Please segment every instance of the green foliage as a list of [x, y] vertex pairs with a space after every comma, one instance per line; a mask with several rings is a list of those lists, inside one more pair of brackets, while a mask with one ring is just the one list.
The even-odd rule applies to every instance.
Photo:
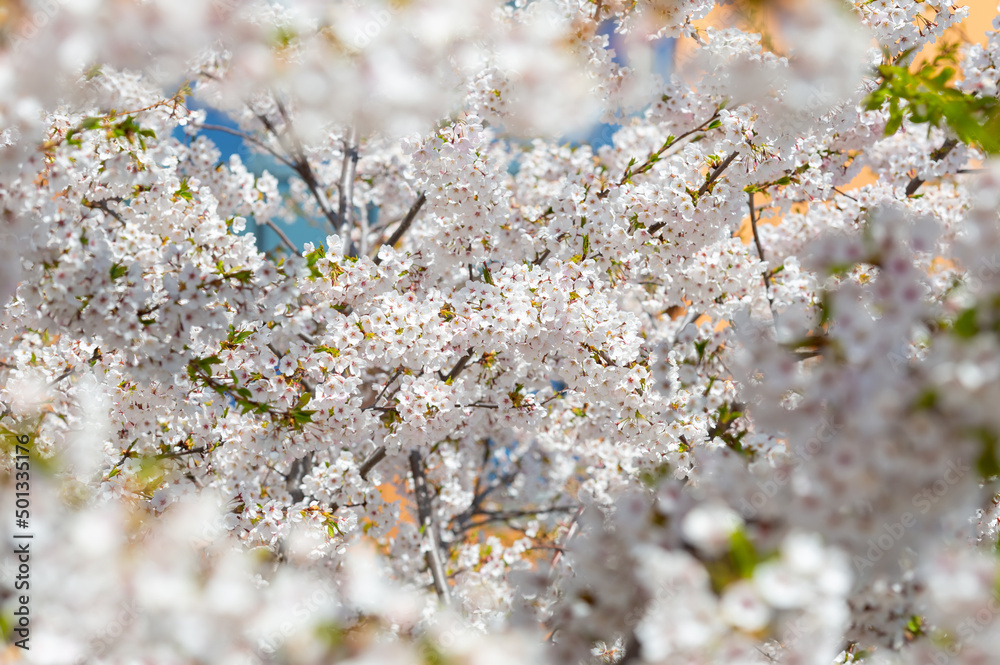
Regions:
[[65, 140], [68, 144], [79, 147], [83, 144], [77, 135], [83, 132], [98, 129], [104, 129], [108, 138], [125, 138], [130, 144], [137, 141], [142, 149], [146, 150], [145, 138], [156, 138], [155, 130], [141, 127], [136, 121], [134, 116], [130, 115], [119, 121], [115, 121], [113, 113], [110, 118], [92, 117], [87, 117], [78, 125], [67, 132]]
[[110, 275], [112, 280], [116, 280], [128, 273], [128, 269], [127, 266], [117, 263], [116, 263], [111, 266], [110, 271]]
[[756, 566], [768, 558], [759, 554], [744, 530], [735, 530], [730, 537], [730, 547], [728, 552], [720, 558], [704, 562], [714, 591], [719, 595], [730, 584], [740, 580], [752, 578]]
[[482, 274], [484, 282], [492, 286], [496, 286], [493, 278], [492, 273], [488, 266], [484, 264], [482, 268]]
[[984, 479], [990, 479], [1000, 476], [1000, 461], [997, 457], [997, 446], [998, 440], [996, 434], [986, 427], [979, 427], [972, 430], [971, 434], [978, 439], [981, 447], [979, 457], [977, 458], [975, 468], [980, 477]]
[[230, 325], [230, 333], [227, 342], [229, 345], [234, 346], [241, 344], [253, 334], [253, 329], [249, 330], [237, 331], [234, 326]]
[[322, 258], [325, 258], [325, 250], [322, 245], [318, 245], [314, 250], [306, 254], [305, 253], [306, 264], [310, 271], [310, 277], [313, 279], [318, 279], [324, 277], [320, 271], [316, 266], [317, 262]]
[[189, 188], [188, 177], [181, 178], [180, 188], [174, 192], [174, 200], [181, 198], [187, 201], [193, 201], [193, 191]]
[[959, 337], [963, 339], [971, 339], [979, 332], [976, 320], [977, 316], [977, 309], [974, 307], [965, 310], [957, 317], [953, 325], [953, 332]]
[[883, 79], [878, 88], [869, 95], [865, 103], [867, 110], [878, 110], [888, 105], [889, 117], [885, 130], [887, 136], [893, 135], [901, 126], [904, 119], [917, 124], [926, 123], [937, 128], [946, 124], [963, 143], [976, 146], [988, 153], [1000, 153], [1000, 100], [994, 97], [983, 97], [958, 90], [951, 83], [956, 70], [949, 66], [940, 67], [942, 62], [954, 62], [954, 56], [949, 50], [942, 55], [913, 72], [906, 67], [894, 64], [883, 64], [878, 69]]

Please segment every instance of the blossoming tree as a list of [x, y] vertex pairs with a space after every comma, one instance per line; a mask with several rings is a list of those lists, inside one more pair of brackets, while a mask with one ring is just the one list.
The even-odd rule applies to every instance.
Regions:
[[[997, 478], [1000, 472], [1000, 174], [987, 159], [997, 149], [1000, 40], [949, 47], [944, 33], [967, 12], [942, 0], [817, 0], [768, 6], [777, 19], [762, 33], [746, 21], [705, 28], [713, 0], [411, 0], [380, 3], [25, 0], [4, 5], [0, 19], [0, 208], [2, 212], [0, 378], [5, 555], [0, 626], [9, 644], [4, 662], [71, 663], [982, 663], [1000, 660]], [[225, 131], [290, 175], [286, 186], [215, 147]], [[296, 246], [285, 228], [303, 217], [324, 226], [325, 241]], [[669, 38], [688, 45], [669, 76], [652, 66]], [[282, 245], [266, 253], [245, 230], [249, 220], [279, 236]], [[207, 123], [205, 107], [228, 113], [232, 127]], [[15, 548], [31, 537], [30, 570]], [[566, 140], [598, 124], [598, 140]]]

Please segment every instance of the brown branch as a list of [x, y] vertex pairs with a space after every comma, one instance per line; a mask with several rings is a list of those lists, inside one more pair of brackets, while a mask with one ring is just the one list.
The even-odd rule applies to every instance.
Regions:
[[[936, 162], [945, 158], [958, 144], [958, 139], [950, 138], [943, 143], [941, 147], [934, 151], [931, 155], [932, 160]], [[916, 176], [911, 179], [906, 188], [905, 193], [905, 197], [911, 197], [920, 187], [926, 181]]]
[[374, 450], [363, 462], [359, 468], [359, 475], [363, 480], [367, 480], [368, 475], [380, 461], [386, 457], [386, 450], [385, 446], [380, 446]]
[[541, 266], [550, 255], [552, 250], [547, 249], [533, 261], [533, 266]]
[[[723, 162], [713, 170], [704, 184], [699, 189], [695, 195], [696, 200], [706, 193], [712, 185], [722, 174], [735, 159], [739, 151], [733, 151]], [[647, 232], [651, 235], [656, 233], [666, 225], [666, 222], [659, 222], [648, 228]]]
[[280, 228], [271, 219], [267, 219], [263, 222], [275, 232], [287, 248], [291, 251], [293, 255], [299, 255], [300, 251], [296, 246]]
[[338, 194], [338, 216], [340, 223], [339, 234], [344, 241], [345, 254], [352, 256], [357, 256], [357, 252], [353, 241], [350, 237], [353, 214], [353, 197], [354, 179], [359, 156], [356, 130], [352, 128], [345, 139], [344, 144], [344, 154]]
[[285, 156], [275, 150], [259, 139], [250, 134], [224, 126], [211, 124], [196, 125], [197, 128], [201, 129], [226, 133], [239, 137], [256, 145], [267, 152], [280, 162], [291, 168], [295, 169], [295, 164]]
[[111, 209], [108, 205], [108, 201], [121, 202], [120, 198], [115, 197], [115, 198], [104, 199], [100, 201], [84, 201], [83, 205], [91, 209], [99, 209], [111, 216], [124, 226], [126, 226], [126, 223], [122, 216], [117, 212]]
[[449, 592], [441, 552], [441, 545], [433, 515], [430, 496], [424, 472], [423, 463], [420, 453], [413, 449], [410, 453], [410, 463], [414, 484], [414, 491], [416, 496], [420, 529], [430, 540], [429, 550], [426, 554], [426, 561], [431, 572], [436, 593], [442, 602], [447, 606], [450, 602]]
[[[489, 511], [479, 510], [474, 513], [461, 526], [455, 533], [458, 535], [473, 529], [490, 523], [499, 522], [525, 517], [557, 512], [569, 512], [577, 510], [578, 506], [555, 506], [547, 508], [503, 511]], [[472, 517], [481, 516], [485, 518], [477, 521], [471, 521]]]
[[846, 193], [842, 191], [836, 187], [832, 187], [833, 191], [836, 193], [846, 197], [847, 198], [857, 202], [858, 200], [857, 198]]
[[297, 503], [301, 501], [306, 497], [300, 486], [303, 479], [311, 469], [315, 455], [315, 451], [311, 451], [308, 455], [295, 459], [291, 466], [288, 474], [286, 477], [286, 486], [291, 496], [293, 503]]
[[696, 196], [700, 197], [707, 192], [712, 185], [721, 175], [735, 159], [738, 155], [738, 151], [733, 151], [710, 175], [706, 181], [699, 189]]
[[[409, 210], [392, 236], [380, 245], [394, 246], [403, 236], [412, 224], [424, 203], [426, 202], [426, 197], [425, 193], [421, 192], [416, 200]], [[381, 259], [377, 255], [374, 260], [376, 265], [381, 264]]]
[[75, 370], [72, 368], [67, 368], [64, 372], [54, 379], [48, 383], [47, 387], [51, 388], [58, 384], [59, 382], [73, 374]]
[[462, 356], [446, 377], [439, 372], [438, 373], [439, 378], [446, 383], [450, 382], [457, 378], [465, 369], [473, 355], [473, 350], [470, 348], [464, 356]]
[[164, 459], [176, 459], [190, 455], [207, 453], [212, 451], [215, 447], [204, 446], [180, 451], [156, 454], [155, 459], [159, 460]]
[[[757, 218], [754, 203], [754, 192], [751, 191], [748, 196], [749, 213], [753, 236], [759, 257], [762, 262], [766, 261], [763, 247], [758, 233]], [[771, 284], [769, 271], [765, 270], [762, 275], [769, 304], [773, 306], [773, 297], [771, 293]]]
[[555, 574], [555, 567], [563, 555], [570, 542], [578, 530], [579, 526], [579, 519], [585, 508], [582, 504], [577, 510], [570, 522], [568, 529], [559, 546], [559, 548], [554, 555], [550, 564], [549, 581], [551, 582]]
[[255, 115], [288, 153], [294, 156], [295, 160], [290, 163], [291, 168], [302, 178], [321, 211], [331, 225], [332, 230], [336, 231], [338, 227], [338, 221], [327, 200], [305, 154], [303, 147], [298, 142], [291, 128], [291, 123], [288, 113], [275, 95], [275, 102], [288, 128], [288, 132], [292, 139], [293, 145], [289, 146], [266, 115], [257, 112]]
[[660, 148], [655, 152], [650, 154], [644, 162], [634, 172], [628, 167], [619, 181], [617, 185], [621, 186], [631, 178], [635, 176], [640, 175], [652, 169], [666, 150], [675, 145], [680, 141], [689, 136], [705, 129], [715, 120], [719, 117], [720, 110], [716, 110], [711, 117], [696, 127], [683, 133], [678, 136], [668, 138]]
[[364, 411], [376, 408], [377, 403], [382, 397], [396, 378], [403, 372], [403, 367], [398, 367], [387, 381], [381, 390], [368, 406], [362, 407], [362, 411]]
[[138, 437], [131, 442], [127, 448], [123, 453], [119, 461], [109, 470], [109, 474], [115, 471], [117, 468], [121, 467], [130, 456], [132, 451], [134, 447], [138, 441]]

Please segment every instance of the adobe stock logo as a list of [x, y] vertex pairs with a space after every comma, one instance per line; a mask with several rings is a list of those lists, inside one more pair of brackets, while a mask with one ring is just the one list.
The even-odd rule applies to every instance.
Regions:
[[913, 495], [911, 502], [916, 512], [907, 511], [901, 514], [898, 520], [888, 522], [883, 521], [879, 533], [867, 541], [868, 549], [863, 556], [856, 554], [853, 558], [855, 570], [860, 573], [868, 568], [872, 568], [903, 539], [906, 532], [918, 523], [918, 515], [925, 515], [957, 484], [971, 471], [971, 466], [963, 459], [948, 461], [943, 476]]
[[58, 15], [61, 10], [65, 0], [45, 0], [34, 4], [30, 11], [20, 19], [20, 24], [11, 38], [11, 47], [14, 52], [18, 52], [28, 40], [33, 38]]
[[358, 50], [362, 50], [371, 44], [372, 40], [379, 35], [382, 31], [400, 11], [398, 4], [391, 4], [373, 11], [365, 11], [366, 16], [355, 30], [351, 44]]
[[781, 488], [789, 484], [796, 469], [813, 459], [831, 442], [835, 439], [840, 429], [830, 420], [823, 418], [814, 435], [801, 446], [793, 446], [790, 451], [792, 457], [788, 465], [778, 468], [770, 478], [757, 481], [757, 489], [747, 498], [743, 498], [738, 509], [744, 519], [753, 519], [764, 506], [777, 495]]

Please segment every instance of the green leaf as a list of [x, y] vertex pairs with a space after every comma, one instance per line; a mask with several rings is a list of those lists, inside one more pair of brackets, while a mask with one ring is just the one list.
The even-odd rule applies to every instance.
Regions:
[[226, 277], [237, 280], [242, 283], [247, 283], [251, 281], [252, 277], [252, 271], [248, 269], [243, 269], [245, 270], [235, 271], [227, 274]]
[[758, 555], [752, 543], [742, 530], [736, 530], [730, 537], [730, 557], [734, 568], [740, 577], [744, 578], [748, 578], [752, 576], [754, 569], [759, 561]]
[[973, 429], [971, 433], [974, 437], [978, 438], [980, 442], [980, 454], [976, 462], [976, 469], [980, 477], [984, 479], [992, 478], [1000, 475], [1000, 461], [997, 457], [997, 435], [988, 428], [982, 427]]
[[235, 331], [232, 327], [228, 341], [235, 345], [241, 344], [255, 332], [253, 330]]
[[312, 415], [317, 412], [313, 410], [292, 410], [290, 414], [292, 418], [297, 425], [300, 425], [312, 422]]
[[221, 364], [222, 360], [216, 355], [213, 356], [196, 360], [195, 363], [205, 374], [210, 375], [212, 374], [212, 365], [217, 364]]
[[193, 200], [193, 193], [189, 186], [187, 177], [181, 178], [180, 188], [174, 192], [174, 200], [181, 198], [188, 201]]
[[110, 271], [110, 275], [112, 280], [116, 280], [128, 273], [128, 267], [118, 263], [116, 263], [111, 266]]
[[969, 339], [975, 336], [978, 332], [978, 326], [976, 322], [977, 311], [976, 308], [971, 308], [962, 312], [953, 324], [953, 329], [956, 335], [964, 339]]

